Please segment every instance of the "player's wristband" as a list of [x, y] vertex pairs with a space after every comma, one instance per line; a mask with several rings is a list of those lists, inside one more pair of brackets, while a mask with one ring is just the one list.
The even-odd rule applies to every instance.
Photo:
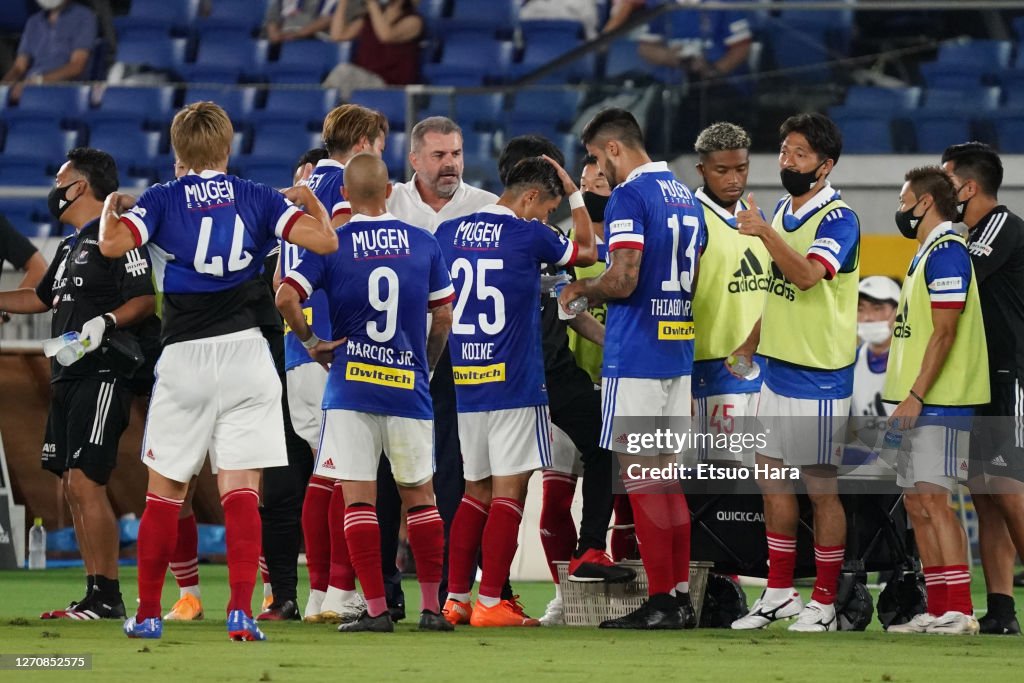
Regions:
[[308, 350], [314, 348], [317, 344], [321, 342], [321, 338], [320, 340], [315, 333], [311, 333], [311, 336], [306, 340], [302, 341], [302, 345]]
[[923, 398], [916, 393], [916, 392], [912, 390], [912, 389], [908, 391], [909, 395], [915, 399], [923, 406], [925, 402], [924, 402]]
[[578, 190], [569, 195], [569, 205], [572, 211], [574, 210], [585, 207], [585, 204], [582, 193]]
[[117, 321], [116, 317], [112, 312], [108, 312], [102, 316], [104, 320], [105, 324], [105, 332], [109, 332], [117, 327]]

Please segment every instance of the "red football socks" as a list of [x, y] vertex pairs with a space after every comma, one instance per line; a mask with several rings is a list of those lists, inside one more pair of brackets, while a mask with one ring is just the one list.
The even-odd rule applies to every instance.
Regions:
[[552, 471], [544, 471], [543, 476], [543, 493], [540, 520], [540, 533], [541, 541], [553, 581], [557, 584], [559, 580], [555, 562], [569, 562], [577, 543], [577, 535], [576, 526], [571, 515], [571, 507], [575, 491], [577, 478], [573, 475]]
[[513, 498], [498, 497], [493, 499], [487, 521], [483, 531], [482, 550], [484, 560], [479, 591], [479, 597], [500, 598], [504, 584], [509, 576], [511, 565], [518, 547], [519, 529], [523, 513], [523, 506]]
[[136, 618], [138, 622], [148, 618], [158, 618], [162, 616], [161, 607], [161, 596], [168, 565], [176, 547], [178, 530], [178, 517], [184, 501], [167, 498], [148, 493], [146, 499], [146, 505], [139, 527], [137, 546], [139, 605]]
[[301, 519], [311, 590], [326, 591], [330, 572], [331, 550], [331, 540], [329, 512], [334, 484], [333, 480], [312, 476], [308, 484], [303, 503]]
[[448, 592], [453, 593], [469, 593], [477, 564], [477, 557], [480, 550], [484, 528], [487, 521], [490, 507], [467, 495], [462, 498], [449, 531], [449, 561]]
[[259, 512], [259, 496], [255, 490], [248, 488], [240, 488], [229, 492], [221, 497], [221, 503], [224, 510], [228, 568], [230, 589], [230, 596], [227, 611], [241, 610], [248, 616], [252, 616], [251, 608], [252, 597], [261, 549], [261, 520]]
[[169, 563], [170, 570], [180, 589], [199, 585], [198, 556], [198, 531], [194, 513], [185, 517], [179, 518], [177, 525], [177, 542]]
[[440, 614], [438, 591], [441, 579], [444, 554], [444, 525], [435, 505], [410, 508], [407, 517], [408, 538], [416, 564], [417, 578], [421, 589], [422, 605], [421, 609]]

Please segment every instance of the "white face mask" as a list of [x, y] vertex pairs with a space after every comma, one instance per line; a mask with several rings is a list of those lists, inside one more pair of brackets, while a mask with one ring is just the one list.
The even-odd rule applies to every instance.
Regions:
[[874, 321], [872, 322], [864, 322], [858, 323], [858, 335], [865, 343], [872, 344], [879, 344], [883, 343], [889, 339], [892, 333], [888, 321]]
[[64, 0], [36, 0], [37, 4], [44, 10], [48, 11], [56, 9], [63, 4]]

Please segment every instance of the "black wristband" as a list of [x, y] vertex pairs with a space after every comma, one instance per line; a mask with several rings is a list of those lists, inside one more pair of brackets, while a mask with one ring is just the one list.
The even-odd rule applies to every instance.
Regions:
[[105, 324], [105, 333], [110, 331], [116, 328], [117, 323], [116, 318], [113, 314], [108, 312], [102, 316], [104, 320]]
[[915, 399], [923, 406], [925, 402], [924, 402], [923, 398], [911, 389], [910, 391], [909, 389], [909, 395]]

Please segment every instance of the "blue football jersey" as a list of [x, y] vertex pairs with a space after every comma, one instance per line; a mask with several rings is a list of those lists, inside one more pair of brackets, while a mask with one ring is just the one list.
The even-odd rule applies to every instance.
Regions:
[[628, 248], [643, 251], [636, 288], [628, 298], [608, 300], [602, 377], [669, 378], [692, 374], [694, 329], [691, 302], [699, 255], [705, 240], [703, 212], [690, 190], [671, 173], [664, 162], [652, 162], [638, 168], [613, 190], [605, 212], [609, 267], [617, 249]]
[[165, 184], [152, 186], [140, 196], [135, 206], [120, 218], [133, 233], [137, 245], [150, 244], [157, 290], [164, 293], [163, 337], [167, 343], [215, 336], [258, 326], [267, 297], [267, 287], [259, 278], [266, 257], [277, 244], [277, 238], [287, 239], [290, 229], [303, 213], [276, 190], [268, 186], [213, 171], [205, 171], [200, 174], [192, 173]]
[[[330, 159], [324, 159], [319, 161], [312, 174], [306, 183], [332, 216], [332, 220], [339, 215], [351, 212], [349, 204], [340, 193], [343, 186], [344, 167], [340, 162]], [[331, 332], [326, 295], [317, 289], [304, 303], [303, 310], [307, 322], [319, 338], [326, 339], [330, 336]], [[286, 370], [311, 362], [312, 359], [290, 328], [285, 329], [285, 364]], [[282, 273], [286, 275], [293, 268], [301, 250], [299, 247], [282, 242]]]
[[323, 409], [340, 409], [429, 420], [433, 415], [429, 386], [429, 372], [426, 349], [428, 309], [450, 302], [454, 296], [451, 281], [437, 241], [426, 231], [404, 223], [388, 213], [378, 217], [356, 215], [338, 231], [340, 245], [337, 252], [326, 257], [307, 251], [300, 252], [299, 261], [284, 280], [306, 298], [318, 288], [326, 293], [331, 323], [331, 339], [348, 339], [335, 350], [324, 395]]
[[435, 234], [450, 269], [456, 294], [449, 348], [453, 367], [458, 412], [474, 412], [546, 405], [547, 399], [540, 330], [540, 264], [571, 265], [576, 257], [577, 245], [541, 222], [522, 220], [506, 207], [491, 205], [474, 214], [442, 223]]

